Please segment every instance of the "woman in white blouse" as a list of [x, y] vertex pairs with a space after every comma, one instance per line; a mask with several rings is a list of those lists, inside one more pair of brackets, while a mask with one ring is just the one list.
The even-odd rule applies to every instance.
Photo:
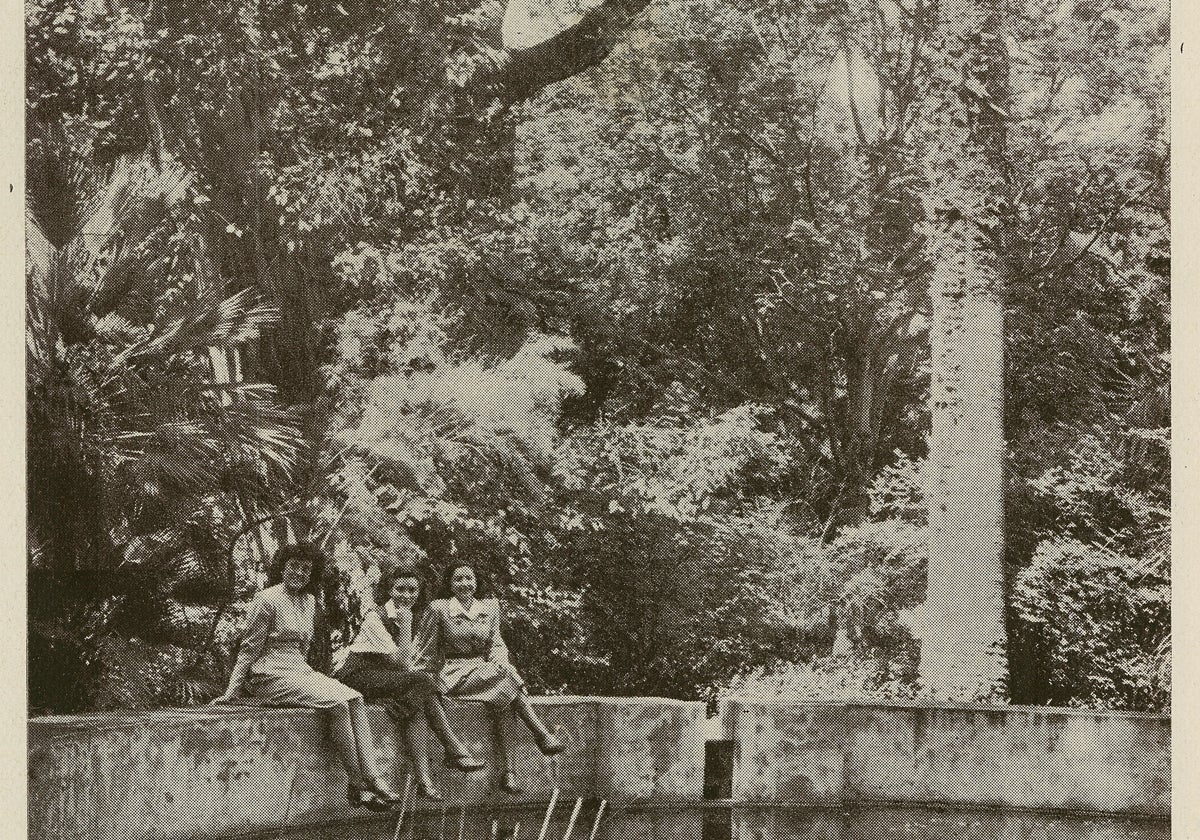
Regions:
[[271, 585], [256, 594], [249, 608], [245, 632], [228, 688], [214, 703], [230, 703], [247, 693], [275, 706], [328, 709], [335, 747], [350, 779], [347, 795], [350, 805], [384, 811], [400, 798], [383, 783], [376, 771], [370, 726], [361, 693], [311, 668], [306, 658], [313, 635], [316, 604], [314, 591], [322, 579], [325, 562], [322, 552], [310, 543], [282, 546], [275, 555], [267, 576]]
[[503, 716], [511, 706], [530, 730], [540, 751], [549, 757], [563, 751], [563, 743], [546, 728], [531, 706], [524, 692], [524, 682], [509, 660], [508, 650], [500, 633], [500, 604], [495, 598], [476, 599], [477, 575], [472, 563], [457, 560], [445, 570], [445, 597], [430, 603], [421, 622], [416, 666], [437, 676], [439, 690], [444, 696], [486, 704], [491, 712], [499, 756], [504, 761], [501, 788], [510, 793], [522, 792], [509, 766], [507, 744]]
[[444, 747], [446, 767], [468, 772], [482, 769], [486, 765], [475, 759], [450, 727], [435, 680], [429, 673], [412, 669], [412, 646], [413, 610], [420, 596], [421, 583], [414, 569], [403, 566], [381, 580], [381, 591], [391, 597], [365, 616], [344, 663], [336, 673], [338, 679], [359, 691], [368, 701], [381, 701], [401, 733], [412, 763], [418, 788], [425, 797], [437, 801], [443, 798], [433, 785], [425, 739], [415, 723], [423, 717]]

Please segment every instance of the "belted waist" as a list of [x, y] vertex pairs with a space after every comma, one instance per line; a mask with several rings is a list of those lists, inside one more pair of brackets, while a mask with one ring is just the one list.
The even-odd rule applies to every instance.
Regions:
[[453, 660], [461, 660], [483, 658], [483, 654], [457, 654], [447, 653], [443, 658], [448, 661]]

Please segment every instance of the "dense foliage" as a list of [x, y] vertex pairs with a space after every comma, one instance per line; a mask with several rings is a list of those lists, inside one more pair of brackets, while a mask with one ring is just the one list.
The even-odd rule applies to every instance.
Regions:
[[[259, 585], [263, 556], [283, 530], [252, 523], [278, 513], [322, 543], [335, 560], [325, 612], [335, 647], [351, 633], [380, 573], [403, 559], [436, 574], [455, 555], [477, 559], [505, 600], [510, 648], [535, 690], [707, 697], [747, 687], [812, 695], [914, 695], [927, 561], [921, 469], [929, 423], [927, 223], [935, 213], [924, 168], [945, 100], [996, 108], [967, 81], [939, 77], [937, 6], [917, 0], [656, 0], [631, 22], [604, 63], [549, 74], [565, 78], [525, 99], [503, 88], [520, 60], [499, 43], [501, 5], [276, 2], [36, 0], [28, 4], [29, 378], [32, 705], [59, 710], [189, 701], [222, 676], [208, 643], [233, 631], [226, 605]], [[1006, 273], [1010, 690], [1014, 701], [1161, 710], [1169, 697], [1169, 255], [1166, 6], [1151, 0], [1009, 2], [1004, 34], [1013, 94], [1003, 166], [1006, 200], [993, 207]]]
[[[190, 694], [171, 678], [189, 670], [189, 650], [205, 652], [204, 608], [230, 594], [226, 589], [226, 545], [241, 524], [277, 506], [300, 457], [301, 435], [295, 414], [280, 407], [270, 384], [231, 381], [219, 375], [228, 351], [277, 323], [279, 311], [248, 288], [229, 296], [213, 278], [193, 235], [199, 217], [187, 206], [166, 212], [137, 203], [116, 209], [103, 201], [82, 210], [80, 229], [29, 278], [27, 343], [30, 527], [29, 605], [30, 609], [31, 701], [35, 707], [122, 707], [171, 691], [181, 700]], [[86, 231], [108, 212], [121, 228], [104, 254], [97, 254]], [[147, 238], [139, 242], [122, 234], [139, 228]]]

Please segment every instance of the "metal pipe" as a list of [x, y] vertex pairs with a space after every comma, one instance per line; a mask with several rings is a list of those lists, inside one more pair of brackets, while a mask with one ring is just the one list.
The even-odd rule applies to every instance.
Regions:
[[569, 840], [572, 834], [584, 801], [583, 797], [578, 797], [575, 804], [569, 819], [568, 825], [564, 835], [563, 840]]
[[555, 787], [552, 793], [551, 799], [545, 814], [542, 826], [537, 840], [545, 840], [552, 814], [557, 802], [559, 794], [559, 788]]
[[406, 776], [405, 788], [401, 800], [400, 812], [395, 829], [393, 840], [399, 840], [401, 830], [405, 817], [405, 813], [410, 796], [413, 790], [413, 786], [414, 778], [412, 773], [408, 773]]
[[602, 816], [605, 810], [607, 804], [607, 800], [601, 800], [599, 807], [597, 811], [592, 830], [589, 837], [589, 840], [595, 840], [600, 826]]

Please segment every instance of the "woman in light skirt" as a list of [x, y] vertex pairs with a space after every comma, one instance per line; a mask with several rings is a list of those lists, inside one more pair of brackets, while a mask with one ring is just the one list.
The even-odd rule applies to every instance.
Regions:
[[228, 688], [214, 703], [231, 703], [247, 693], [273, 706], [325, 709], [329, 715], [332, 738], [349, 779], [347, 797], [350, 805], [378, 811], [388, 810], [400, 798], [383, 783], [376, 770], [370, 725], [360, 692], [311, 668], [306, 657], [313, 637], [316, 605], [315, 590], [322, 579], [326, 561], [321, 551], [309, 542], [280, 547], [268, 572], [269, 586], [256, 594], [248, 609], [247, 624], [236, 664], [231, 675]]
[[500, 604], [495, 598], [477, 599], [478, 576], [472, 563], [461, 561], [452, 563], [444, 572], [444, 598], [431, 602], [422, 619], [415, 666], [437, 676], [439, 690], [443, 695], [463, 701], [485, 703], [491, 713], [499, 756], [503, 760], [501, 788], [510, 793], [521, 793], [508, 759], [509, 751], [503, 724], [504, 715], [511, 706], [526, 724], [543, 754], [550, 756], [562, 751], [563, 743], [549, 731], [533, 710], [524, 691], [524, 682], [509, 660], [508, 650], [500, 633]]

